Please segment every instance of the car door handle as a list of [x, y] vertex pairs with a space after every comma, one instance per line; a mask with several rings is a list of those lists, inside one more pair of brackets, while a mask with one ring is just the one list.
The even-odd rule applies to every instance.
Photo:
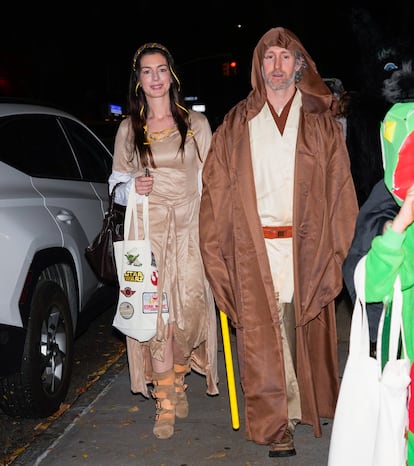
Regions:
[[61, 222], [63, 222], [69, 224], [71, 223], [74, 217], [73, 216], [73, 215], [66, 211], [61, 211], [57, 214], [56, 218]]

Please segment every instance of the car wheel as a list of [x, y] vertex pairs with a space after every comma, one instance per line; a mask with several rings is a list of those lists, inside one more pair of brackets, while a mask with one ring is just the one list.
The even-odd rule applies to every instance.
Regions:
[[4, 412], [9, 415], [29, 418], [46, 417], [56, 412], [66, 397], [70, 383], [73, 361], [73, 328], [69, 305], [67, 298], [61, 287], [54, 281], [41, 281], [37, 284], [33, 295], [20, 373], [4, 379], [0, 381], [2, 394], [1, 406]]

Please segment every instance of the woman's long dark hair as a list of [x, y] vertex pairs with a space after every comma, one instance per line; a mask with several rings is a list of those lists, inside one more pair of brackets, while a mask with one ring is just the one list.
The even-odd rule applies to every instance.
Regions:
[[146, 131], [146, 122], [148, 114], [148, 104], [146, 98], [139, 80], [141, 69], [141, 58], [145, 55], [159, 53], [165, 57], [171, 74], [172, 80], [169, 91], [170, 99], [171, 113], [179, 131], [181, 136], [181, 141], [177, 153], [181, 153], [183, 159], [186, 138], [189, 131], [191, 131], [191, 124], [188, 110], [185, 106], [181, 93], [181, 85], [174, 67], [174, 60], [167, 48], [160, 44], [156, 43], [147, 43], [142, 46], [136, 51], [133, 61], [129, 84], [128, 109], [131, 120], [134, 137], [134, 144], [140, 164], [144, 168], [149, 166], [156, 168], [150, 144], [147, 138]]

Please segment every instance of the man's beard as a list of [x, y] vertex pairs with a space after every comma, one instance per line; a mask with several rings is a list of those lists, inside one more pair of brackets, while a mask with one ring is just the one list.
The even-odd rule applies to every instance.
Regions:
[[292, 85], [291, 84], [295, 82], [295, 73], [292, 74], [291, 77], [286, 80], [280, 84], [278, 85], [273, 85], [269, 79], [264, 75], [264, 72], [262, 68], [262, 73], [265, 84], [270, 87], [273, 91], [283, 90], [288, 88]]

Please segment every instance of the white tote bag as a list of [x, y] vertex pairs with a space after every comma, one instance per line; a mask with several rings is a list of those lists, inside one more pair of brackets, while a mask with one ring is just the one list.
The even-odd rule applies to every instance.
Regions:
[[[406, 466], [407, 460], [407, 443], [409, 386], [411, 381], [410, 372], [411, 365], [406, 352], [404, 329], [402, 322], [402, 297], [400, 277], [398, 276], [394, 285], [391, 324], [389, 342], [389, 359], [382, 372], [380, 383], [380, 400], [379, 413], [374, 452], [373, 465], [387, 465]], [[382, 338], [377, 339], [377, 358], [381, 359], [382, 349]], [[400, 334], [402, 342], [402, 359], [397, 359]], [[384, 311], [380, 320], [379, 335], [381, 336], [384, 323]]]
[[[389, 358], [381, 374], [381, 347], [384, 311], [379, 328], [378, 337], [377, 358], [370, 357], [370, 341], [365, 299], [365, 265], [366, 255], [357, 264], [354, 277], [356, 294], [356, 299], [351, 322], [349, 353], [342, 379], [332, 427], [328, 460], [328, 466], [405, 466], [407, 457], [407, 445], [405, 434], [408, 423], [408, 399], [410, 363], [406, 355], [401, 313], [402, 307], [401, 285], [398, 277], [395, 283], [391, 322]], [[400, 332], [402, 333], [403, 351], [404, 359], [397, 359]]]
[[149, 226], [148, 197], [144, 196], [143, 208], [143, 238], [139, 239], [139, 230], [136, 199], [135, 183], [132, 183], [125, 215], [124, 232], [124, 240], [114, 242], [114, 250], [119, 286], [119, 297], [115, 316], [113, 322], [113, 326], [126, 335], [140, 341], [147, 341], [156, 335], [157, 325], [161, 326], [168, 322], [168, 305], [166, 292], [162, 292], [162, 304], [158, 298], [158, 272], [152, 251], [149, 235]]

